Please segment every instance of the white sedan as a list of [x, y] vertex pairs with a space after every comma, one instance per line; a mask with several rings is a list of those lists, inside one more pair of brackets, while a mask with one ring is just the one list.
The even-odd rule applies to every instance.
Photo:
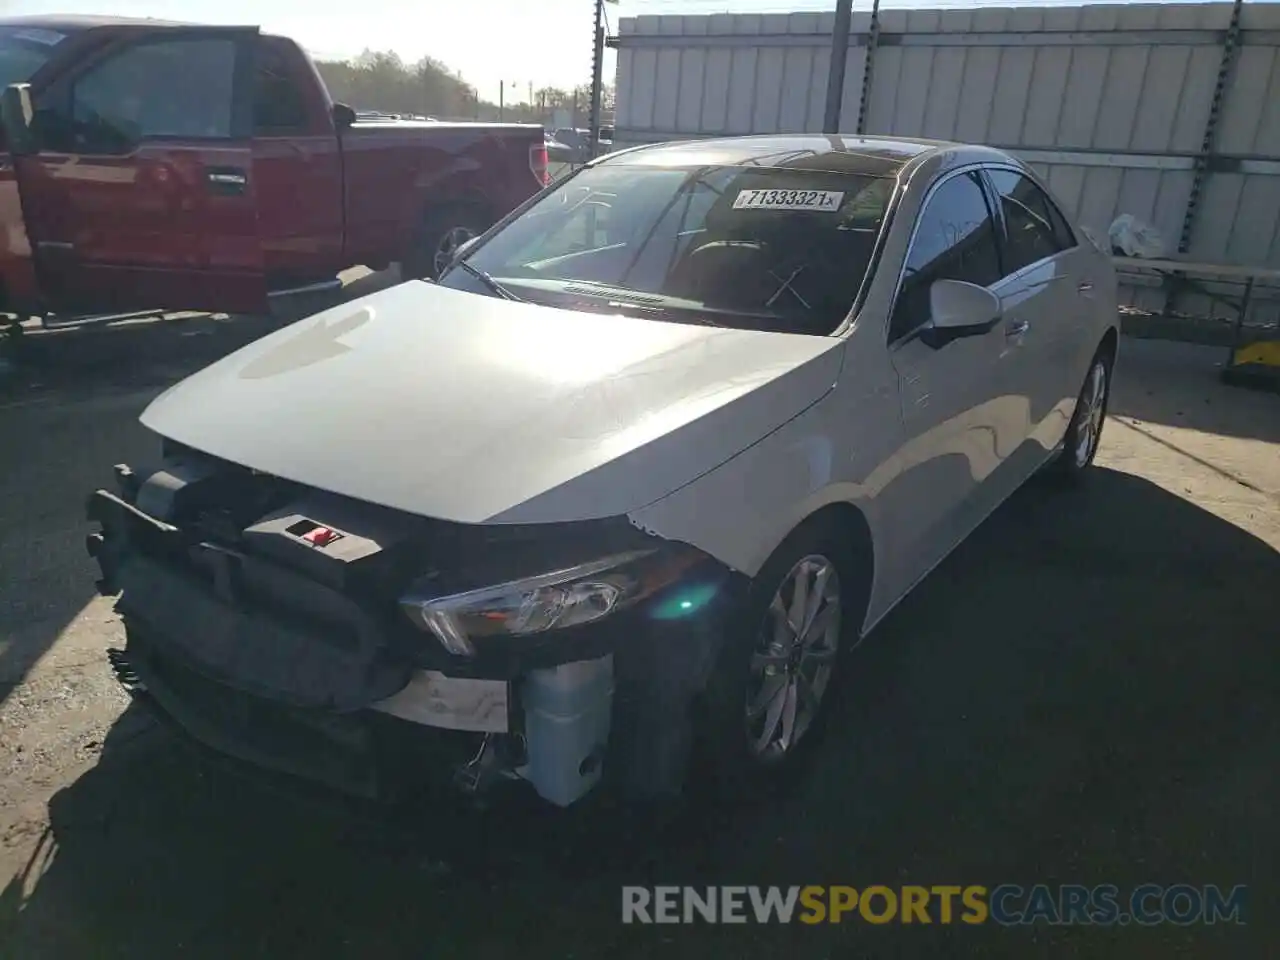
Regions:
[[122, 681], [193, 736], [223, 753], [372, 796], [432, 766], [469, 790], [522, 780], [554, 804], [572, 804], [603, 779], [636, 796], [679, 792], [691, 767], [722, 785], [781, 768], [807, 739], [836, 675], [840, 658], [1010, 494], [1043, 468], [1071, 481], [1087, 473], [1098, 445], [1119, 341], [1114, 277], [1108, 257], [1088, 242], [1033, 173], [1010, 155], [982, 147], [895, 139], [784, 135], [658, 145], [611, 154], [552, 186], [470, 244], [436, 284], [413, 281], [312, 317], [254, 343], [169, 389], [141, 417], [165, 442], [160, 463], [122, 472], [119, 492], [94, 494], [92, 512], [105, 529], [91, 544], [128, 625], [128, 647], [114, 656]]

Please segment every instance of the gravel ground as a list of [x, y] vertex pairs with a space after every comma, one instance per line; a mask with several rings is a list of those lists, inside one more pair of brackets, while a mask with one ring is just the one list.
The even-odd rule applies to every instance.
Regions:
[[[270, 327], [269, 321], [198, 319], [44, 340], [0, 409], [0, 919], [0, 958], [229, 957], [546, 957], [768, 957], [795, 946], [807, 957], [1260, 957], [1272, 954], [1278, 831], [1273, 811], [1280, 740], [1276, 645], [1280, 624], [1280, 398], [1224, 388], [1214, 379], [1217, 350], [1151, 341], [1126, 341], [1117, 395], [1096, 472], [1086, 489], [1059, 493], [1034, 484], [1004, 507], [875, 632], [854, 658], [832, 705], [831, 724], [794, 784], [728, 812], [693, 811], [668, 834], [627, 836], [619, 822], [518, 808], [463, 815], [423, 810], [424, 837], [366, 823], [205, 768], [131, 709], [110, 676], [102, 652], [122, 639], [108, 602], [93, 593], [93, 567], [83, 553], [82, 498], [117, 462], [144, 458], [152, 444], [134, 421], [164, 384]], [[872, 927], [857, 921], [822, 928], [624, 927], [618, 921], [620, 884], [883, 884], [1115, 883], [1123, 888], [1144, 882], [1251, 885], [1250, 926], [1122, 928]]]

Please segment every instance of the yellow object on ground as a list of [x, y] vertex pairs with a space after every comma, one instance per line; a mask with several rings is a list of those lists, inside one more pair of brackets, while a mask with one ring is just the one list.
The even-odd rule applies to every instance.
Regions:
[[1253, 364], [1280, 367], [1280, 340], [1262, 341], [1249, 344], [1236, 348], [1232, 361], [1233, 365]]

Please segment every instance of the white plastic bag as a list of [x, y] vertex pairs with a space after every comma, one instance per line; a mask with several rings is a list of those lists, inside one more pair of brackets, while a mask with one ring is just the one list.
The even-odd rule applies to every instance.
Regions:
[[1130, 214], [1121, 214], [1112, 223], [1108, 232], [1112, 248], [1129, 257], [1149, 259], [1158, 259], [1164, 256], [1165, 249], [1164, 238], [1159, 230], [1154, 226], [1139, 220]]

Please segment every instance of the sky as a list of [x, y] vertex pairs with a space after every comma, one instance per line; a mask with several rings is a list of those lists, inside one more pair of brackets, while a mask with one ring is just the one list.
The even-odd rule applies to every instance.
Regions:
[[[569, 88], [590, 81], [593, 0], [361, 0], [357, 3], [334, 0], [0, 0], [0, 13], [7, 16], [49, 13], [85, 13], [151, 17], [223, 24], [258, 25], [265, 30], [293, 37], [317, 57], [342, 59], [359, 54], [363, 49], [394, 50], [410, 63], [428, 54], [462, 74], [487, 99], [496, 100], [500, 81], [515, 87], [518, 101], [528, 98], [528, 85]], [[619, 17], [645, 14], [736, 12], [823, 9], [833, 6], [835, 0], [626, 0], [605, 5], [614, 32]], [[615, 64], [609, 51], [605, 66], [606, 81], [611, 83]]]
[[[500, 80], [517, 87], [519, 100], [527, 99], [528, 84], [568, 88], [590, 81], [593, 0], [362, 0], [355, 3], [336, 0], [0, 0], [2, 15], [54, 13], [96, 13], [260, 26], [265, 30], [292, 36], [318, 58], [345, 58], [359, 54], [363, 49], [394, 50], [410, 63], [427, 54], [458, 71], [488, 99], [496, 100]], [[606, 6], [615, 30], [618, 16], [674, 11], [666, 0], [633, 0]], [[770, 0], [731, 0], [742, 8], [768, 6]], [[606, 80], [612, 80], [612, 56], [606, 64]]]
[[[496, 101], [500, 82], [507, 84], [507, 98], [522, 101], [528, 98], [529, 85], [568, 88], [590, 81], [591, 37], [594, 0], [391, 0], [191, 0], [0, 0], [0, 14], [97, 13], [259, 26], [268, 31], [292, 36], [318, 58], [344, 59], [368, 50], [393, 50], [410, 63], [428, 54], [458, 72], [487, 99]], [[613, 33], [619, 17], [652, 14], [745, 13], [834, 9], [835, 0], [623, 0], [605, 5]], [[885, 0], [883, 7], [969, 5], [974, 0]], [[605, 81], [611, 83], [614, 72], [612, 52], [606, 52]], [[869, 9], [871, 0], [855, 0], [854, 9]]]

